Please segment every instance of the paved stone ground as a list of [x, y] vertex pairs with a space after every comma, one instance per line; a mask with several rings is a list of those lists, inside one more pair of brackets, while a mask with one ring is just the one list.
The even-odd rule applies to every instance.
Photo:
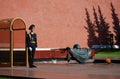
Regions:
[[120, 64], [113, 64], [115, 63], [108, 64], [104, 63], [100, 63], [92, 64], [94, 63], [82, 64], [75, 64], [77, 63], [73, 64], [74, 63], [70, 64], [66, 63], [61, 64], [63, 63], [52, 64], [48, 63], [46, 64], [36, 63], [37, 68], [33, 68], [19, 67], [15, 67], [11, 68], [7, 67], [8, 68], [2, 67], [0, 69], [0, 75], [18, 76], [29, 77], [37, 78], [54, 79], [108, 79], [106, 78], [113, 79], [119, 79], [120, 77]]

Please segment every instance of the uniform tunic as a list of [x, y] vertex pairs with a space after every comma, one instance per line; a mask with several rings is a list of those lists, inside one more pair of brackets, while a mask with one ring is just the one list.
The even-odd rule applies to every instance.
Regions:
[[36, 33], [31, 33], [31, 31], [28, 35], [27, 33], [26, 43], [28, 44], [26, 44], [28, 48], [28, 54], [29, 66], [32, 66], [33, 65], [35, 50], [36, 52], [37, 42], [37, 37]]

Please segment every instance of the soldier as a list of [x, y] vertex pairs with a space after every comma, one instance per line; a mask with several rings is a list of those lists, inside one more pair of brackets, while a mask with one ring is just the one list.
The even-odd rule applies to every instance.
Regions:
[[30, 32], [30, 33], [27, 34], [26, 41], [28, 49], [28, 57], [29, 67], [32, 68], [37, 66], [33, 65], [34, 57], [34, 55], [36, 50], [37, 44], [37, 36], [35, 32], [34, 34], [35, 25], [33, 23], [32, 26], [31, 24], [29, 28]]

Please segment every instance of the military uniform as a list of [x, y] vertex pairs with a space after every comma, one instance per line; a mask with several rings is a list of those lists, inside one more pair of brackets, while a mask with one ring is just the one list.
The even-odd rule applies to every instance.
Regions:
[[37, 37], [36, 33], [31, 33], [31, 31], [28, 35], [27, 33], [26, 44], [27, 42], [28, 52], [28, 58], [30, 68], [31, 67], [35, 65], [33, 65], [35, 50], [36, 52], [37, 42]]

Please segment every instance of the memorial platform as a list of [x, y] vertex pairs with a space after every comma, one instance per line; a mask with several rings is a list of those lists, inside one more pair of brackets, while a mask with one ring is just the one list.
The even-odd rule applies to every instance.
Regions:
[[17, 66], [12, 68], [10, 67], [4, 67], [6, 68], [2, 67], [0, 69], [0, 75], [3, 76], [12, 77], [12, 79], [20, 79], [24, 78], [28, 79], [32, 78], [30, 79], [109, 79], [107, 78], [112, 79], [119, 79], [120, 77], [120, 64], [110, 63], [112, 64], [101, 63], [97, 63], [79, 64], [73, 63], [69, 64], [64, 62], [65, 63], [59, 63], [55, 64], [49, 63], [50, 64], [46, 63], [48, 64], [35, 63], [35, 64], [37, 67], [38, 68], [33, 68], [21, 67], [17, 67]]

